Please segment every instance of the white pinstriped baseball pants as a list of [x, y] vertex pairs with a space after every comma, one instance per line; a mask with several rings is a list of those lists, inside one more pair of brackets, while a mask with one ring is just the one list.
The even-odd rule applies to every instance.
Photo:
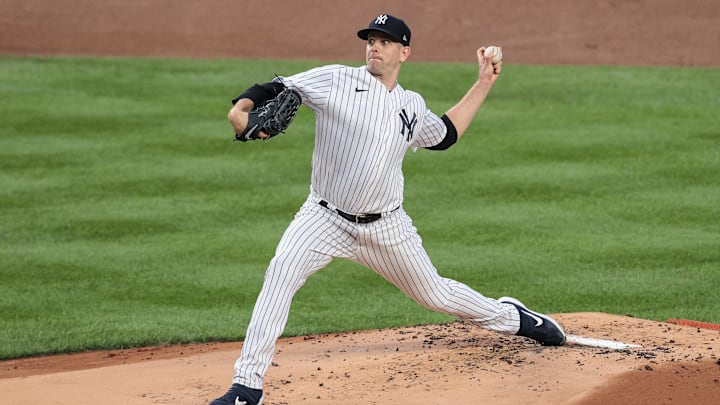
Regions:
[[393, 284], [418, 303], [432, 310], [445, 313], [497, 332], [513, 334], [519, 330], [519, 315], [514, 306], [503, 304], [485, 297], [462, 283], [440, 276], [427, 254], [409, 216], [401, 208], [370, 224], [355, 224], [344, 219], [331, 210], [318, 205], [320, 198], [311, 194], [284, 233], [266, 272], [264, 282], [255, 305], [240, 356], [235, 363], [235, 375], [232, 381], [257, 389], [262, 389], [263, 380], [274, 354], [276, 341], [285, 328], [293, 296], [311, 275], [329, 264], [333, 258], [346, 258], [367, 266]]

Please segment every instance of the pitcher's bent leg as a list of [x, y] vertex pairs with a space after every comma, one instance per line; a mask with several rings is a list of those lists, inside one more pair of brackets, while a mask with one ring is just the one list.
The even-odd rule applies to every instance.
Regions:
[[399, 212], [394, 226], [387, 226], [377, 239], [373, 241], [370, 248], [364, 250], [361, 261], [400, 289], [415, 301], [429, 309], [445, 313], [472, 323], [483, 328], [507, 334], [515, 334], [519, 329], [520, 321], [518, 311], [512, 306], [487, 297], [460, 282], [440, 276], [424, 248], [421, 239], [408, 216], [403, 212]]
[[263, 380], [274, 355], [276, 341], [282, 333], [286, 325], [293, 297], [309, 276], [327, 265], [334, 257], [330, 254], [317, 252], [324, 250], [317, 245], [323, 243], [318, 235], [329, 231], [328, 226], [311, 214], [296, 217], [283, 236], [265, 274], [265, 279], [254, 308], [240, 356], [235, 363], [235, 375], [232, 383], [239, 383], [255, 389], [262, 389]]

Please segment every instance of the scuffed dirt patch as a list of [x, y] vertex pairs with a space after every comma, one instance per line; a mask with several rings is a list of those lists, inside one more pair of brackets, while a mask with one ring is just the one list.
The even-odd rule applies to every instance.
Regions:
[[[542, 347], [524, 338], [495, 334], [460, 322], [380, 330], [316, 335], [281, 339], [265, 385], [267, 404], [472, 404], [479, 398], [490, 404], [518, 404], [532, 398], [535, 403], [572, 404], [612, 404], [717, 403], [720, 396], [719, 375], [720, 332], [654, 321], [595, 313], [556, 315], [569, 334], [636, 344], [642, 347], [618, 350], [570, 345], [563, 347]], [[12, 403], [39, 403], [47, 393], [33, 387], [50, 387], [57, 404], [89, 404], [104, 397], [109, 386], [114, 397], [102, 399], [104, 404], [203, 404], [227, 390], [234, 360], [242, 344], [238, 342], [86, 353], [0, 362], [0, 388]]]

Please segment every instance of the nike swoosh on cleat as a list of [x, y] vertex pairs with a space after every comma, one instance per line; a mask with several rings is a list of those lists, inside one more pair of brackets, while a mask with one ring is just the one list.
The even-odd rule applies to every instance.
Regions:
[[360, 89], [356, 87], [355, 91], [358, 92], [366, 92], [370, 90], [368, 89]]
[[522, 311], [526, 314], [535, 320], [536, 324], [533, 326], [538, 327], [539, 327], [543, 325], [544, 322], [542, 318], [528, 311]]
[[247, 405], [247, 402], [245, 401], [240, 401], [239, 398], [236, 397], [235, 401], [235, 405]]

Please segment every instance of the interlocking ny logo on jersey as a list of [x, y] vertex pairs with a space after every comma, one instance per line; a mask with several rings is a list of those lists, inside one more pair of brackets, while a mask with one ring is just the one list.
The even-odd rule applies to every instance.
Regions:
[[402, 122], [403, 126], [401, 130], [401, 134], [405, 136], [407, 142], [409, 142], [412, 138], [416, 123], [417, 123], [417, 116], [414, 112], [411, 120], [404, 108], [399, 114]]

